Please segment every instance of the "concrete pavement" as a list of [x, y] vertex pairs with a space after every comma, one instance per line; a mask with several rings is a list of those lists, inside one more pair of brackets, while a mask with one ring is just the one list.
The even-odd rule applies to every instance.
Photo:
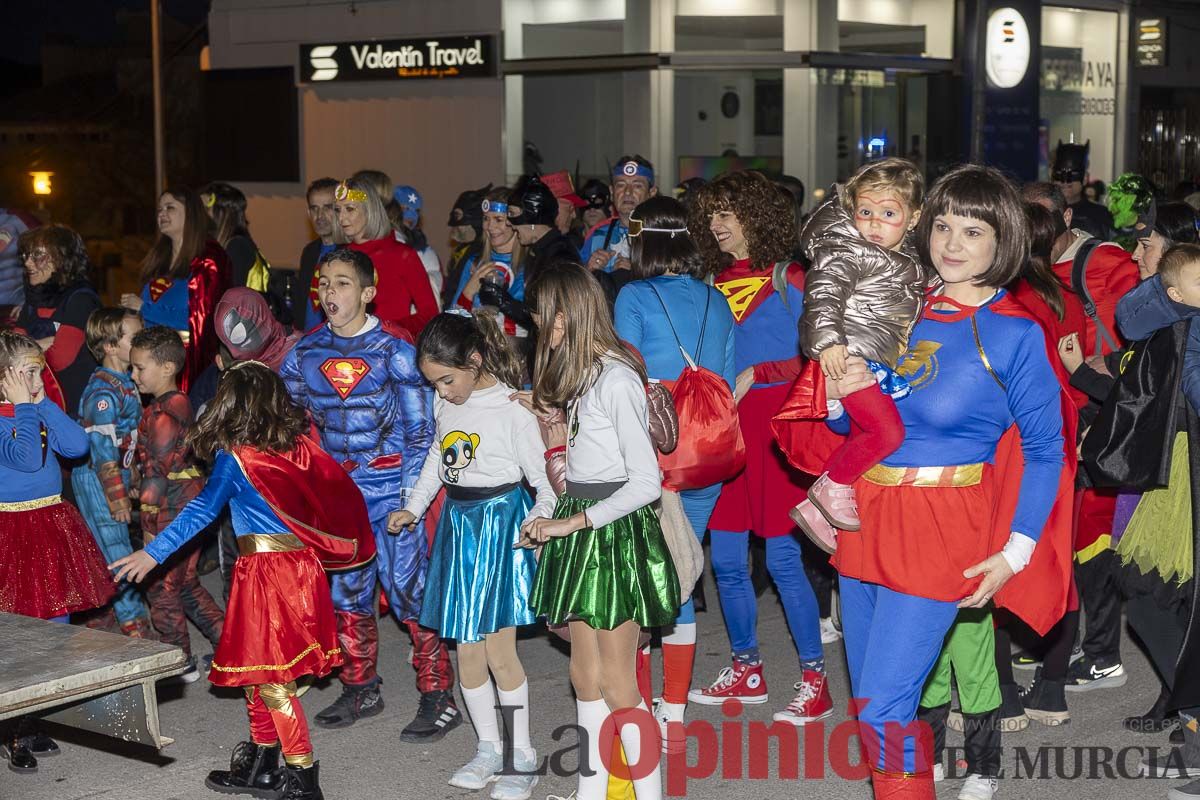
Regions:
[[[177, 741], [160, 753], [79, 732], [56, 730], [64, 753], [43, 760], [38, 774], [20, 777], [0, 765], [0, 800], [211, 800], [220, 796], [203, 787], [208, 770], [226, 767], [232, 746], [248, 736], [241, 694], [198, 682], [186, 687], [159, 686], [163, 733]], [[1102, 776], [1106, 757], [1115, 774], [1122, 748], [1168, 747], [1166, 734], [1140, 736], [1120, 730], [1120, 718], [1146, 710], [1157, 696], [1158, 683], [1142, 653], [1126, 639], [1122, 649], [1130, 679], [1123, 688], [1068, 694], [1072, 722], [1058, 729], [1032, 724], [1027, 731], [1005, 736], [1005, 768], [1010, 774], [996, 796], [1002, 800], [1051, 797], [1066, 800], [1103, 800], [1121, 798], [1164, 798], [1168, 789], [1186, 781], [1086, 778], [1090, 760]], [[325, 795], [330, 800], [454, 799], [487, 798], [487, 793], [458, 790], [445, 784], [450, 772], [473, 756], [475, 739], [467, 722], [439, 742], [425, 747], [399, 742], [399, 733], [415, 713], [417, 702], [405, 633], [390, 620], [381, 620], [380, 671], [387, 708], [380, 715], [340, 731], [312, 729]], [[772, 591], [760, 598], [760, 632], [771, 702], [746, 708], [742, 716], [729, 719], [721, 708], [690, 706], [689, 720], [707, 720], [720, 732], [727, 745], [741, 735], [741, 748], [727, 748], [721, 759], [712, 747], [703, 755], [697, 742], [691, 744], [687, 768], [675, 763], [667, 767], [668, 788], [684, 789], [689, 800], [825, 798], [871, 798], [867, 784], [838, 777], [829, 759], [799, 757], [799, 774], [816, 775], [823, 763], [824, 778], [780, 779], [780, 759], [773, 739], [768, 759], [761, 758], [762, 744], [748, 732], [753, 722], [765, 723], [790, 700], [799, 671], [782, 611]], [[567, 732], [558, 743], [550, 738], [555, 728], [575, 722], [566, 647], [555, 638], [537, 631], [522, 639], [519, 650], [530, 679], [534, 744], [542, 755], [574, 746], [575, 734]], [[696, 684], [711, 681], [728, 660], [727, 643], [709, 575], [710, 612], [700, 615]], [[841, 642], [825, 647], [837, 712], [825, 725], [820, 748], [845, 753], [846, 709], [848, 686]], [[309, 719], [337, 696], [341, 686], [334, 680], [316, 687], [302, 698]], [[534, 800], [572, 794], [574, 778], [547, 775], [535, 790]], [[956, 798], [962, 780], [949, 780], [938, 787], [941, 800]], [[1139, 752], [1124, 752], [1124, 771], [1136, 774]], [[767, 779], [750, 777], [752, 759], [756, 769], [766, 764]], [[209, 645], [193, 630], [197, 651], [206, 653]], [[961, 746], [961, 735], [950, 731], [949, 746]], [[713, 777], [681, 779], [716, 768]], [[1048, 778], [1029, 778], [1028, 773], [1040, 774], [1045, 764]], [[204, 578], [210, 589], [218, 589], [213, 575]], [[857, 764], [856, 750], [851, 745], [849, 763]]]

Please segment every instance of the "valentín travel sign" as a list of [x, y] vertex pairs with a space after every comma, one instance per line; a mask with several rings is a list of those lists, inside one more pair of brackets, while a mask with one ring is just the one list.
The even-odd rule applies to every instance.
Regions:
[[302, 83], [450, 78], [494, 77], [497, 73], [494, 36], [481, 35], [397, 40], [382, 40], [300, 45], [300, 78]]

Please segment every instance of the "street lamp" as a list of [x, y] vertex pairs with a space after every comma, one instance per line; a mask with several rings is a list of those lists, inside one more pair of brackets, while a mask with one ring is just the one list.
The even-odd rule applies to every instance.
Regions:
[[51, 179], [54, 173], [50, 171], [33, 171], [29, 173], [32, 179], [33, 194], [41, 196], [47, 196], [52, 194], [52, 186]]

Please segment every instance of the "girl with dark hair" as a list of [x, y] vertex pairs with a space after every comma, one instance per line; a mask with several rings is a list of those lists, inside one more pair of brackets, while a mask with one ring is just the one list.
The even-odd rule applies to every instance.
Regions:
[[[871, 700], [857, 715], [876, 798], [934, 799], [932, 757], [912, 728], [924, 684], [939, 659], [957, 659], [944, 643], [960, 612], [984, 615], [950, 645], [971, 658], [976, 673], [957, 676], [982, 707], [969, 724], [991, 735], [971, 757], [970, 797], [992, 797], [999, 765], [997, 710], [999, 704], [989, 603], [1010, 610], [1042, 635], [1063, 616], [1068, 595], [1074, 423], [1049, 357], [1045, 331], [1003, 289], [1019, 275], [1029, 251], [1024, 206], [1014, 186], [995, 169], [967, 165], [948, 172], [929, 193], [916, 234], [921, 259], [940, 278], [896, 368], [914, 390], [898, 407], [907, 432], [903, 444], [856, 483], [862, 530], [840, 537], [833, 564], [839, 570], [844, 636], [853, 696]], [[865, 384], [866, 365], [854, 358], [852, 373], [827, 385], [829, 399], [838, 399]], [[815, 471], [823, 461], [821, 448], [799, 448], [787, 453], [796, 465]], [[950, 709], [947, 696], [931, 723], [939, 727]], [[848, 417], [834, 408], [831, 424], [845, 430]]]
[[554, 627], [568, 622], [571, 642], [570, 676], [576, 694], [577, 722], [587, 732], [587, 760], [579, 765], [578, 800], [599, 800], [607, 795], [609, 740], [600, 735], [611, 715], [628, 763], [644, 769], [632, 779], [637, 800], [662, 800], [657, 735], [644, 740], [635, 710], [649, 711], [638, 690], [634, 664], [642, 627], [665, 626], [675, 619], [680, 602], [679, 581], [653, 506], [662, 491], [656, 452], [649, 433], [644, 369], [620, 342], [610, 320], [606, 298], [598, 281], [578, 263], [558, 262], [544, 266], [530, 285], [528, 297], [539, 329], [534, 372], [533, 406], [540, 409], [567, 408], [569, 430], [566, 486], [552, 517], [539, 516], [523, 525], [526, 546], [544, 544], [529, 601], [530, 608]]
[[85, 345], [87, 319], [101, 304], [90, 278], [90, 262], [83, 240], [73, 229], [60, 225], [47, 225], [22, 233], [18, 243], [20, 257], [25, 269], [25, 299], [15, 324], [38, 342], [45, 354], [46, 363], [58, 378], [68, 413], [76, 416], [83, 390], [96, 366], [96, 361]]
[[204, 187], [199, 194], [215, 227], [215, 238], [228, 255], [232, 269], [230, 287], [248, 287], [261, 293], [268, 292], [270, 277], [270, 265], [262, 255], [250, 235], [246, 215], [247, 200], [243, 192], [229, 183], [213, 182]]
[[161, 325], [179, 332], [185, 347], [185, 363], [179, 377], [181, 390], [186, 392], [201, 372], [213, 363], [218, 347], [213, 318], [216, 304], [229, 284], [231, 269], [228, 255], [212, 237], [212, 223], [198, 194], [184, 187], [169, 187], [159, 198], [157, 214], [159, 236], [143, 261], [141, 269], [142, 290], [139, 295], [123, 294], [120, 305], [141, 312], [146, 327]]
[[774, 719], [799, 725], [831, 715], [833, 708], [826, 677], [817, 600], [803, 567], [800, 544], [788, 512], [805, 498], [806, 478], [782, 461], [770, 424], [800, 372], [799, 326], [804, 304], [804, 277], [801, 267], [791, 260], [795, 236], [794, 203], [760, 172], [731, 172], [698, 189], [689, 213], [689, 228], [703, 258], [703, 277], [715, 275], [715, 287], [725, 296], [734, 320], [733, 354], [739, 421], [746, 449], [746, 470], [724, 485], [710, 521], [711, 556], [723, 614], [732, 649], [732, 662], [710, 686], [690, 691], [689, 701], [716, 706], [731, 698], [746, 703], [765, 703], [768, 697], [757, 635], [757, 601], [748, 566], [749, 533], [764, 538], [767, 568], [778, 589], [799, 658], [800, 675], [796, 696]]
[[[388, 531], [395, 534], [417, 522], [441, 488], [448, 496], [440, 515], [426, 580], [420, 624], [456, 641], [462, 693], [479, 740], [474, 758], [451, 776], [450, 786], [479, 790], [494, 780], [493, 800], [526, 800], [537, 781], [536, 754], [530, 740], [528, 683], [516, 649], [516, 628], [537, 621], [528, 604], [536, 563], [532, 550], [517, 548], [522, 524], [552, 514], [556, 497], [546, 475], [544, 451], [536, 417], [511, 398], [521, 382], [523, 365], [487, 310], [473, 315], [458, 310], [438, 315], [422, 332], [417, 349], [418, 365], [439, 396], [434, 408], [437, 430], [419, 478], [403, 509], [389, 515]], [[513, 762], [507, 770], [496, 707], [508, 709]], [[523, 478], [536, 490], [532, 500], [522, 484]]]
[[[615, 327], [620, 338], [640, 352], [650, 378], [674, 382], [687, 366], [682, 349], [695, 364], [724, 378], [731, 392], [735, 383], [733, 317], [723, 296], [699, 278], [705, 271], [700, 253], [688, 229], [686, 212], [678, 200], [658, 195], [638, 205], [630, 216], [631, 268], [638, 279], [626, 285], [618, 294], [615, 306]], [[664, 746], [676, 750], [683, 742], [666, 738], [668, 722], [683, 722], [692, 677], [696, 640], [696, 616], [690, 598], [680, 609], [672, 627], [662, 634], [663, 694], [653, 712], [662, 729]], [[697, 537], [703, 539], [723, 484], [718, 484], [679, 492], [684, 511]]]
[[1200, 224], [1195, 209], [1183, 202], [1172, 202], [1159, 205], [1153, 203], [1149, 212], [1138, 221], [1136, 246], [1132, 258], [1138, 265], [1140, 275], [1143, 280], [1156, 274], [1159, 262], [1166, 251], [1176, 244], [1196, 243], [1198, 239], [1197, 225]]
[[282, 380], [262, 363], [240, 362], [224, 372], [215, 397], [189, 436], [189, 443], [201, 457], [213, 458], [213, 471], [203, 491], [144, 549], [110, 564], [117, 580], [140, 581], [205, 528], [230, 504], [239, 549], [222, 636], [214, 654], [209, 680], [215, 685], [245, 689], [251, 737], [234, 748], [229, 770], [212, 770], [204, 783], [214, 791], [303, 800], [320, 800], [322, 795], [307, 722], [296, 691], [296, 679], [309, 674], [321, 678], [342, 663], [326, 570], [355, 569], [375, 558], [374, 541], [362, 496], [342, 466], [307, 436], [309, 422], [305, 411], [291, 400]]

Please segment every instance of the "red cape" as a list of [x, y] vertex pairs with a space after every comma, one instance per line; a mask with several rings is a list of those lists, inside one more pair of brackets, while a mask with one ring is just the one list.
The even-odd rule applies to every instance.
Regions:
[[214, 362], [219, 343], [214, 324], [216, 306], [230, 280], [231, 269], [227, 253], [213, 240], [208, 240], [203, 253], [191, 262], [188, 280], [188, 329], [189, 341], [185, 348], [185, 364], [180, 376], [180, 389], [186, 392], [203, 371]]
[[[1062, 409], [1065, 464], [1060, 477], [1055, 502], [1029, 564], [1003, 587], [994, 598], [994, 603], [1018, 616], [1040, 634], [1045, 634], [1066, 612], [1072, 569], [1072, 526], [1076, 456], [1077, 409], [1066, 389], [1069, 379], [1056, 352], [1057, 339], [1037, 316], [1007, 293], [990, 306], [994, 313], [1031, 319], [1043, 329], [1048, 357], [1062, 388], [1060, 394]], [[810, 474], [820, 475], [828, 458], [844, 438], [830, 431], [823, 421], [827, 415], [824, 382], [803, 373], [794, 383], [781, 410], [772, 420], [772, 429], [783, 452], [793, 466]], [[997, 497], [990, 552], [999, 552], [1010, 536], [1024, 465], [1019, 432], [1014, 424], [998, 442], [995, 458]], [[807, 362], [804, 371], [819, 370], [819, 363]]]
[[251, 484], [264, 498], [270, 507], [299, 539], [314, 550], [327, 570], [349, 570], [358, 568], [370, 562], [376, 555], [375, 540], [361, 492], [341, 466], [309, 437], [301, 436], [294, 450], [285, 454], [272, 454], [244, 446], [236, 447], [233, 452]]

